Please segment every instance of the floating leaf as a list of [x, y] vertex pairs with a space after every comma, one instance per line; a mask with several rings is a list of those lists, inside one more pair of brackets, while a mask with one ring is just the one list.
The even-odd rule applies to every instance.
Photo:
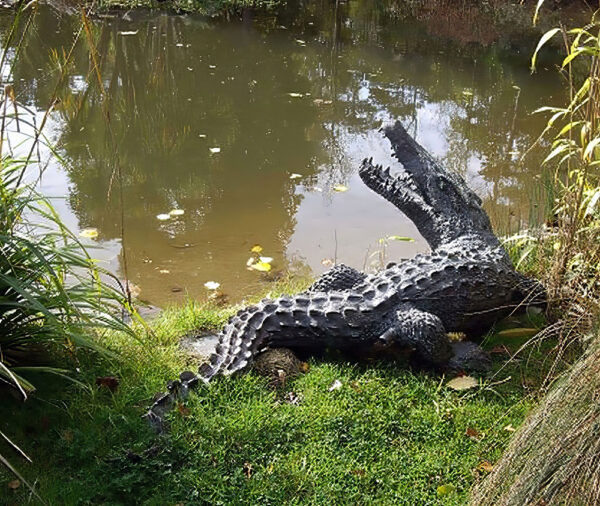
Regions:
[[87, 238], [94, 239], [98, 237], [98, 230], [95, 228], [88, 228], [80, 231], [79, 234], [82, 237]]
[[198, 137], [201, 138], [205, 138], [208, 136], [205, 134], [198, 134]]
[[414, 242], [414, 239], [409, 237], [394, 235], [392, 235], [387, 237], [387, 240], [401, 241], [408, 242]]
[[216, 69], [216, 65], [209, 65], [209, 68], [212, 69]]
[[470, 376], [460, 376], [462, 377], [457, 377], [451, 380], [447, 384], [447, 386], [452, 389], [459, 391], [473, 388], [478, 386], [478, 381], [474, 378]]
[[267, 263], [259, 261], [250, 265], [250, 269], [256, 270], [262, 272], [269, 272], [272, 268], [272, 266], [268, 263]]
[[255, 263], [256, 261], [257, 260], [253, 257], [251, 257], [247, 260], [246, 265], [249, 267]]
[[181, 209], [174, 209], [169, 212], [170, 217], [171, 216], [179, 216], [184, 215], [185, 211]]
[[301, 44], [306, 44], [306, 42], [304, 40], [300, 39], [296, 39], [296, 41], [297, 43], [303, 45]]
[[450, 484], [446, 484], [439, 486], [437, 489], [437, 495], [440, 497], [448, 496], [449, 495], [456, 491], [456, 487], [454, 485]]
[[531, 337], [537, 334], [539, 330], [535, 328], [514, 328], [512, 329], [508, 329], [500, 331], [497, 335], [501, 337], [513, 338], [526, 337]]
[[291, 92], [287, 95], [293, 98], [302, 98], [303, 96], [303, 94], [295, 92]]
[[254, 245], [250, 250], [251, 252], [256, 253], [261, 253], [263, 250], [262, 246], [258, 245]]
[[302, 175], [297, 173], [294, 173], [290, 175], [290, 179], [297, 179], [302, 177]]
[[321, 261], [321, 264], [326, 267], [333, 267], [335, 264], [333, 260], [329, 258], [326, 258]]
[[161, 274], [168, 274], [171, 272], [167, 269], [160, 269], [159, 272]]
[[211, 281], [206, 281], [208, 282], [204, 283], [205, 288], [209, 290], [215, 290], [219, 288], [220, 287], [220, 283], [219, 282]]
[[333, 190], [337, 192], [344, 192], [348, 191], [349, 188], [347, 186], [341, 185], [337, 185], [333, 187]]
[[162, 214], [158, 214], [156, 217], [158, 220], [163, 221], [169, 220], [171, 217], [171, 215], [169, 214], [164, 213]]
[[220, 153], [221, 149], [218, 147], [214, 147], [210, 148], [210, 154], [215, 154]]
[[462, 93], [463, 95], [468, 97], [473, 96], [473, 92], [468, 90], [464, 90]]
[[273, 258], [271, 257], [270, 257], [263, 256], [259, 257], [260, 262], [266, 263], [269, 264], [273, 262]]

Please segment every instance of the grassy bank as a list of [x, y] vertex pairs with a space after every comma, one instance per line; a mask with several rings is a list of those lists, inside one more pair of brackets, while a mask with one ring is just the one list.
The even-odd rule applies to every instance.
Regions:
[[[293, 504], [300, 503], [465, 504], [471, 484], [486, 474], [536, 400], [529, 394], [537, 387], [549, 362], [541, 349], [503, 366], [509, 357], [502, 351], [517, 349], [522, 338], [496, 336], [486, 339], [486, 346], [494, 351], [496, 374], [475, 389], [458, 392], [447, 388], [447, 377], [410, 369], [403, 361], [354, 363], [339, 357], [311, 360], [309, 372], [274, 391], [267, 379], [255, 373], [214, 381], [172, 412], [170, 433], [157, 438], [140, 418], [154, 394], [181, 371], [198, 366], [177, 347], [180, 336], [194, 329], [219, 327], [233, 310], [192, 303], [167, 311], [152, 324], [153, 331], [136, 340], [116, 333], [106, 340], [107, 346], [121, 355], [119, 359], [83, 357], [79, 364], [81, 386], [55, 379], [43, 382], [37, 396], [24, 403], [3, 398], [0, 431], [10, 430], [16, 442], [34, 456], [34, 463], [18, 462], [22, 471], [49, 504], [126, 504], [134, 497], [139, 504]], [[15, 478], [2, 470], [0, 476], [0, 503], [21, 505], [31, 493], [22, 485], [11, 491]], [[97, 386], [97, 377], [117, 377], [120, 383], [112, 392], [109, 386]], [[279, 291], [300, 288], [304, 282], [283, 285]], [[337, 379], [342, 386], [329, 390]]]

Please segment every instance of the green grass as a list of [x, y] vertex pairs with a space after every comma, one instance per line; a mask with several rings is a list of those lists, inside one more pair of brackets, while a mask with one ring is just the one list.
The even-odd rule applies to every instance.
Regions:
[[[446, 377], [410, 370], [401, 362], [351, 363], [339, 358], [312, 359], [309, 372], [276, 391], [269, 387], [268, 380], [252, 372], [228, 379], [219, 379], [195, 393], [170, 416], [171, 432], [161, 437], [154, 435], [140, 418], [153, 396], [182, 370], [195, 368], [176, 346], [180, 335], [197, 328], [218, 328], [232, 311], [189, 302], [186, 306], [165, 311], [141, 341], [117, 333], [105, 338], [105, 345], [121, 354], [119, 360], [88, 355], [79, 359], [80, 381], [90, 386], [85, 389], [58, 379], [45, 380], [37, 395], [24, 404], [11, 399], [0, 399], [0, 428], [34, 457], [33, 465], [20, 460], [19, 467], [49, 504], [465, 504], [471, 484], [486, 473], [476, 468], [482, 461], [496, 462], [512, 435], [505, 426], [518, 427], [535, 401], [529, 394], [540, 381], [547, 354], [536, 349], [524, 359], [510, 363], [492, 380], [486, 380], [481, 388], [459, 393], [445, 387]], [[23, 504], [30, 495], [23, 485], [13, 492], [7, 484], [15, 478], [2, 470], [0, 477], [0, 504]], [[94, 385], [97, 376], [118, 375], [120, 386], [114, 393]], [[300, 289], [305, 282], [281, 285], [272, 293]], [[293, 391], [301, 400], [298, 406], [286, 403], [285, 394]], [[438, 487], [449, 484], [456, 488], [449, 495], [438, 496]], [[335, 379], [341, 381], [342, 388], [328, 391]], [[477, 431], [477, 441], [467, 435], [467, 428]], [[496, 370], [507, 360], [504, 355], [496, 361]], [[497, 336], [491, 343], [499, 345]]]

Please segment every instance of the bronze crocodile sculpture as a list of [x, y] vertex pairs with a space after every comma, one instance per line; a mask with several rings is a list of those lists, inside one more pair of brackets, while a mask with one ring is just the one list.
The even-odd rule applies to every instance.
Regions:
[[228, 375], [247, 368], [255, 356], [268, 348], [283, 347], [295, 350], [313, 350], [327, 348], [353, 349], [391, 343], [412, 349], [419, 358], [435, 367], [484, 371], [490, 366], [489, 357], [474, 343], [467, 341], [450, 344], [447, 332], [463, 332], [469, 337], [479, 336], [494, 324], [533, 297], [543, 300], [543, 289], [539, 283], [516, 272], [506, 252], [495, 235], [479, 198], [458, 175], [447, 172], [397, 123], [383, 130], [404, 170], [395, 175], [365, 159], [360, 169], [360, 177], [367, 186], [393, 204], [410, 218], [431, 247], [431, 253], [392, 265], [377, 274], [367, 275], [344, 265], [335, 266], [315, 282], [307, 292], [273, 300], [265, 299], [256, 305], [244, 308], [231, 318], [219, 334], [219, 342], [209, 362], [200, 367], [199, 374], [184, 372], [178, 381], [169, 382], [169, 391], [159, 397], [145, 416], [158, 428], [162, 427], [164, 414], [179, 396], [184, 396], [200, 382], [207, 382], [216, 375]]

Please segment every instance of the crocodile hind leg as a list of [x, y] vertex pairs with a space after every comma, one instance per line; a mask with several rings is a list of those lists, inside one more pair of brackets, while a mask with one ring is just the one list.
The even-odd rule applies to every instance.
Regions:
[[310, 292], [324, 292], [348, 290], [365, 279], [366, 275], [350, 267], [343, 264], [338, 264], [333, 267], [321, 275], [310, 287], [307, 291]]

